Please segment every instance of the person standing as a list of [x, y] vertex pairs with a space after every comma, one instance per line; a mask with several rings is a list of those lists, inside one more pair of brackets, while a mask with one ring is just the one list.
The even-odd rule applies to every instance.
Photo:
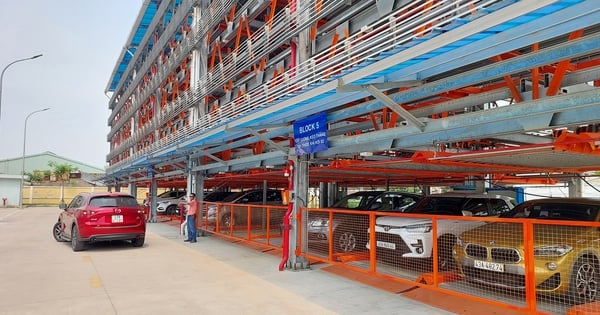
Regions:
[[183, 240], [186, 242], [195, 243], [197, 242], [197, 236], [196, 221], [195, 217], [197, 213], [198, 209], [198, 203], [195, 198], [195, 194], [191, 193], [189, 196], [189, 201], [185, 203], [188, 207], [187, 208], [186, 218], [187, 224], [187, 239]]

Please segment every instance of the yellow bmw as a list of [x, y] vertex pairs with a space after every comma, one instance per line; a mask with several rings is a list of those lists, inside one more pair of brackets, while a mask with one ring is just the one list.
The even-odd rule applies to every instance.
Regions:
[[[503, 222], [494, 222], [465, 232], [461, 234], [454, 249], [454, 253], [459, 273], [469, 282], [499, 290], [525, 290], [526, 257], [533, 257], [535, 274], [535, 293], [546, 293], [566, 295], [575, 303], [594, 301], [599, 298], [600, 282], [600, 227], [589, 222], [600, 222], [600, 200], [587, 198], [548, 198], [524, 202], [501, 216], [501, 218], [527, 218], [523, 220], [507, 220]], [[559, 222], [553, 220], [565, 220], [569, 222]], [[525, 225], [532, 229], [524, 229]]]

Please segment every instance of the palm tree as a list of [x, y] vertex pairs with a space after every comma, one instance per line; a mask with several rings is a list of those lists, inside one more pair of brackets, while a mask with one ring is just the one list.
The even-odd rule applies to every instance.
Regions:
[[61, 205], [65, 204], [64, 199], [64, 182], [69, 180], [71, 172], [75, 171], [78, 169], [72, 165], [65, 163], [66, 164], [61, 164], [51, 161], [47, 164], [52, 168], [52, 172], [61, 183], [61, 199], [60, 203]]

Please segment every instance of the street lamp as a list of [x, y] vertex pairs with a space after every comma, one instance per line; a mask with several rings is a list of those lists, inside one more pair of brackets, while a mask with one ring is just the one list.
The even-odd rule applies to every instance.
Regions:
[[34, 111], [30, 113], [26, 116], [24, 124], [23, 145], [22, 161], [21, 180], [21, 187], [19, 197], [19, 208], [23, 208], [23, 202], [22, 204], [24, 185], [25, 160], [26, 144], [26, 140], [27, 124], [28, 120], [33, 114], [49, 110], [51, 108], [45, 108], [43, 109]]
[[42, 56], [42, 54], [40, 54], [27, 58], [19, 59], [14, 61], [10, 63], [6, 66], [3, 69], [0, 75], [0, 118], [1, 116], [1, 110], [2, 90], [2, 84], [5, 71], [12, 65], [16, 63], [33, 59], [35, 59]]

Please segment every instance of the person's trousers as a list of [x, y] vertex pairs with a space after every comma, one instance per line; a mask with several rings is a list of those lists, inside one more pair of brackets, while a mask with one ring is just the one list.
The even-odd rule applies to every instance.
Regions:
[[194, 242], [197, 238], [197, 232], [196, 228], [195, 215], [187, 215], [186, 220], [187, 220], [187, 224], [188, 240], [194, 240]]

